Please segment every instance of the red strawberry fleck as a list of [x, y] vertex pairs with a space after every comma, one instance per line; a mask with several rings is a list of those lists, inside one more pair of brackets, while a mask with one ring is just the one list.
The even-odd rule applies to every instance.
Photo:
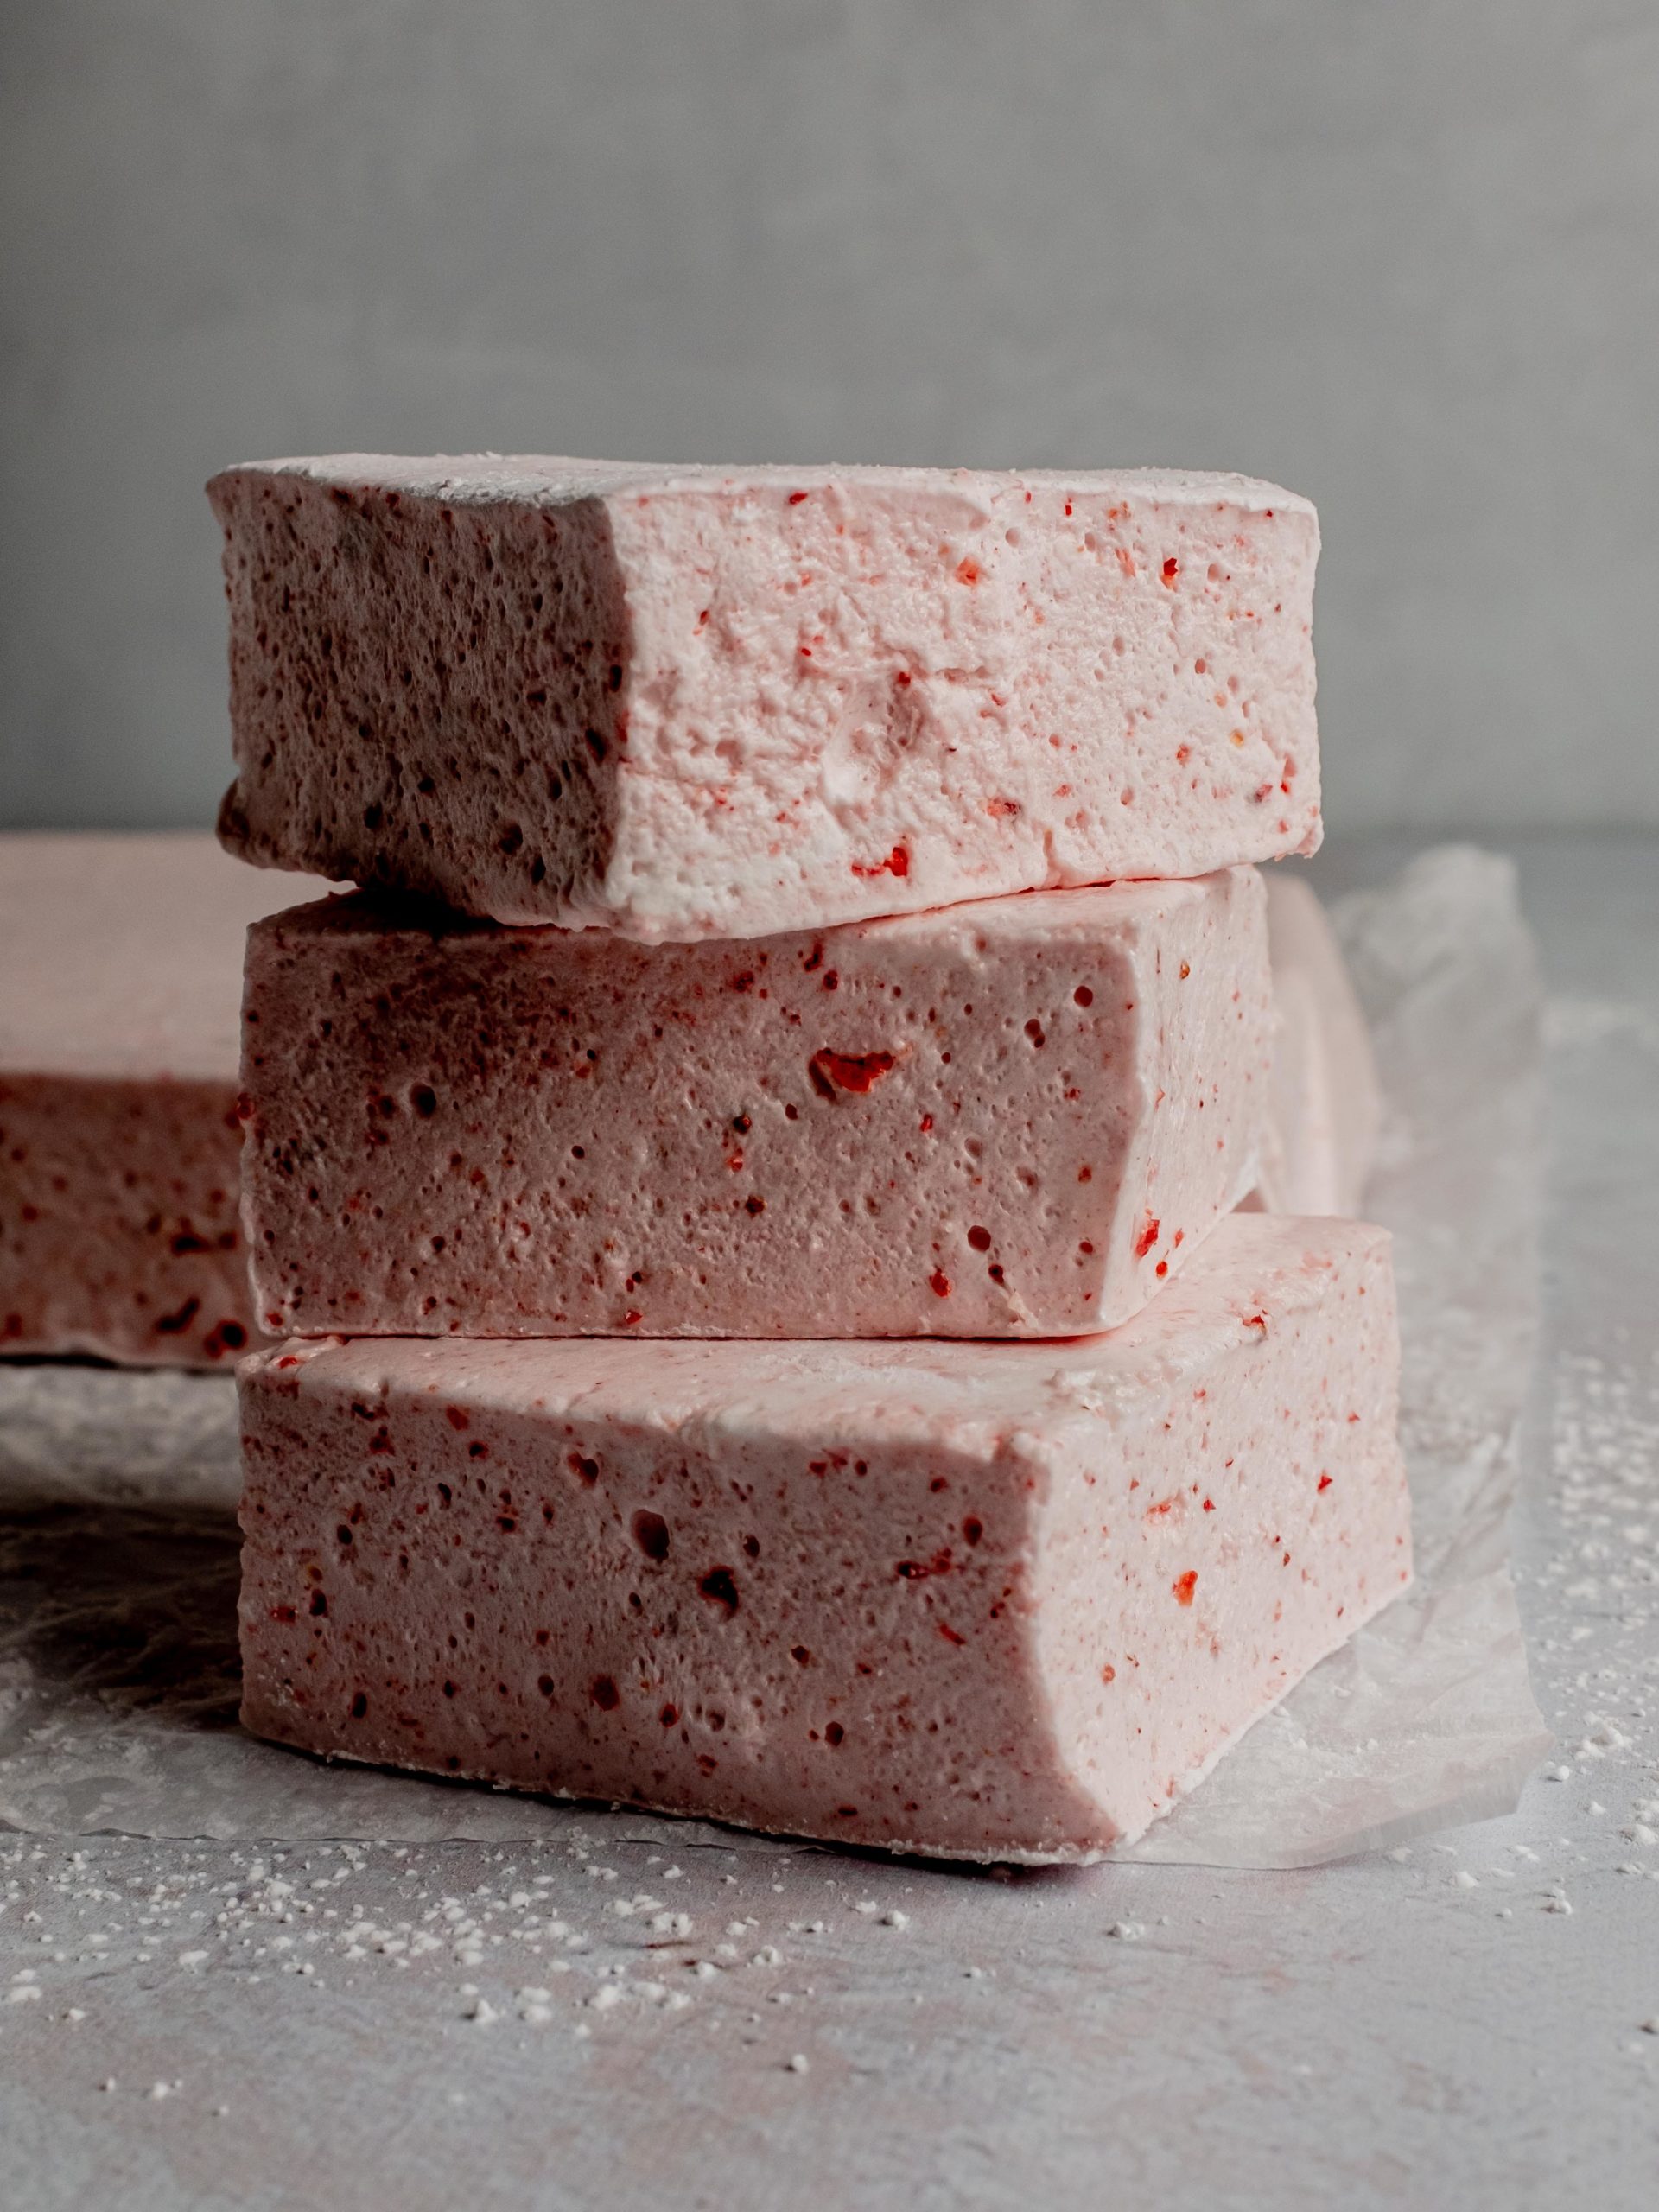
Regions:
[[907, 848], [897, 844], [884, 861], [875, 864], [851, 863], [852, 872], [859, 877], [867, 879], [891, 873], [896, 879], [908, 876], [910, 860]]
[[823, 1049], [814, 1053], [809, 1064], [809, 1072], [820, 1093], [829, 1096], [836, 1090], [860, 1095], [867, 1094], [896, 1065], [897, 1056], [892, 1052], [880, 1051], [862, 1055], [846, 1055]]

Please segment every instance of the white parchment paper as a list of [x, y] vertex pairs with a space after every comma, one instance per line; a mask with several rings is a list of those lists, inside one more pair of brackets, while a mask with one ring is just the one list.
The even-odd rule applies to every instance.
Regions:
[[[1262, 1867], [1307, 1866], [1507, 1808], [1550, 1742], [1531, 1697], [1507, 1556], [1506, 1523], [1536, 1319], [1540, 998], [1510, 863], [1465, 847], [1426, 854], [1387, 888], [1346, 899], [1333, 912], [1373, 1032], [1387, 1100], [1383, 1147], [1366, 1210], [1395, 1231], [1404, 1352], [1403, 1422], [1415, 1518], [1418, 1580], [1412, 1592], [1300, 1683], [1177, 1809], [1124, 1855], [1138, 1860]], [[237, 1465], [233, 1391], [227, 1379], [43, 1363], [0, 1366], [0, 1824], [36, 1833], [265, 1839], [515, 1840], [596, 1820], [587, 1808], [314, 1760], [248, 1738], [236, 1724]], [[627, 1833], [685, 1835], [696, 1826], [627, 1813]]]

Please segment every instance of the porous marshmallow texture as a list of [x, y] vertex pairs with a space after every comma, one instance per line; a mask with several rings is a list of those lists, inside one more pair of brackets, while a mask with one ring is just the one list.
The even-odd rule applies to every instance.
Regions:
[[308, 1342], [251, 1357], [238, 1369], [245, 1440], [244, 1720], [255, 1732], [316, 1752], [869, 1845], [988, 1859], [1083, 1859], [1145, 1829], [1312, 1665], [1402, 1588], [1411, 1573], [1408, 1498], [1395, 1440], [1396, 1341], [1386, 1235], [1355, 1223], [1233, 1215], [1154, 1303], [1120, 1330], [1065, 1344]]
[[893, 468], [650, 468], [553, 458], [344, 456], [238, 467], [208, 488], [225, 531], [237, 778], [220, 813], [224, 841], [251, 861], [418, 892], [500, 921], [602, 927], [641, 940], [759, 936], [1020, 891], [1128, 876], [1182, 877], [1316, 848], [1320, 832], [1311, 619], [1318, 523], [1306, 499], [1242, 477], [1153, 471], [1002, 474]]
[[16, 835], [0, 840], [0, 1352], [92, 1354], [132, 1364], [219, 1366], [258, 1339], [238, 1215], [238, 1017], [244, 934], [249, 921], [313, 889], [300, 880], [261, 877], [231, 862], [207, 835]]
[[245, 1221], [264, 1325], [283, 1333], [798, 1337], [1071, 1335], [1115, 1325], [1139, 1309], [1252, 1185], [1266, 1110], [1273, 1042], [1262, 882], [1251, 867], [1196, 880], [1039, 893], [770, 939], [645, 947], [595, 932], [507, 928], [357, 895], [269, 919], [251, 932], [245, 1009]]

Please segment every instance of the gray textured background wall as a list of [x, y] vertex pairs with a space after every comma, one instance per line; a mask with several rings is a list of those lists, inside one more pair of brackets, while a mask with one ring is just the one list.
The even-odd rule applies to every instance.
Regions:
[[1659, 821], [1654, 655], [1659, 618], [1659, 3], [1645, 0], [3, 0], [0, 109], [0, 817], [13, 824], [206, 822], [227, 771], [217, 544], [200, 483], [231, 459], [340, 448], [538, 449], [664, 458], [819, 457], [1064, 465], [1146, 460], [1246, 469], [1314, 496], [1325, 531], [1318, 627], [1330, 818], [1344, 828]]

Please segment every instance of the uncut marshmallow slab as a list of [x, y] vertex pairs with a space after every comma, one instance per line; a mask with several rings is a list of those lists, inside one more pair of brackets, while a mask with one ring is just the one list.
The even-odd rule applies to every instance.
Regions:
[[0, 1352], [93, 1354], [130, 1363], [195, 1366], [222, 1364], [257, 1335], [238, 1212], [239, 1128], [236, 1114], [239, 980], [246, 924], [314, 888], [300, 880], [262, 878], [229, 861], [208, 835], [24, 835], [0, 836]]
[[220, 815], [225, 842], [248, 860], [423, 893], [501, 921], [604, 927], [643, 940], [757, 936], [1022, 890], [1131, 876], [1179, 877], [1316, 848], [1320, 833], [1311, 610], [1319, 529], [1306, 499], [1244, 477], [1153, 471], [999, 474], [899, 468], [657, 468], [563, 459], [349, 455], [233, 467], [208, 486], [225, 533], [237, 776]]
[[1300, 1215], [1357, 1215], [1376, 1154], [1382, 1121], [1382, 1093], [1370, 1034], [1336, 937], [1316, 895], [1302, 879], [1274, 871], [1266, 880], [1268, 938], [1277, 1030], [1258, 1190], [1252, 1202], [1269, 1211]]
[[978, 1859], [1084, 1859], [1145, 1829], [1311, 1666], [1402, 1589], [1411, 1573], [1407, 1493], [1395, 1441], [1396, 1339], [1386, 1234], [1353, 1223], [1233, 1215], [1155, 1302], [1118, 1331], [1064, 1344], [296, 1342], [242, 1363], [244, 1722], [256, 1732], [320, 1753], [728, 1820], [764, 1829]]
[[772, 939], [646, 947], [593, 932], [511, 929], [358, 895], [270, 918], [250, 932], [245, 1011], [245, 1216], [262, 1320], [273, 1333], [803, 1337], [1069, 1335], [1113, 1325], [1138, 1310], [1253, 1183], [1273, 1042], [1262, 878], [1244, 867], [1204, 879], [1039, 893]]

